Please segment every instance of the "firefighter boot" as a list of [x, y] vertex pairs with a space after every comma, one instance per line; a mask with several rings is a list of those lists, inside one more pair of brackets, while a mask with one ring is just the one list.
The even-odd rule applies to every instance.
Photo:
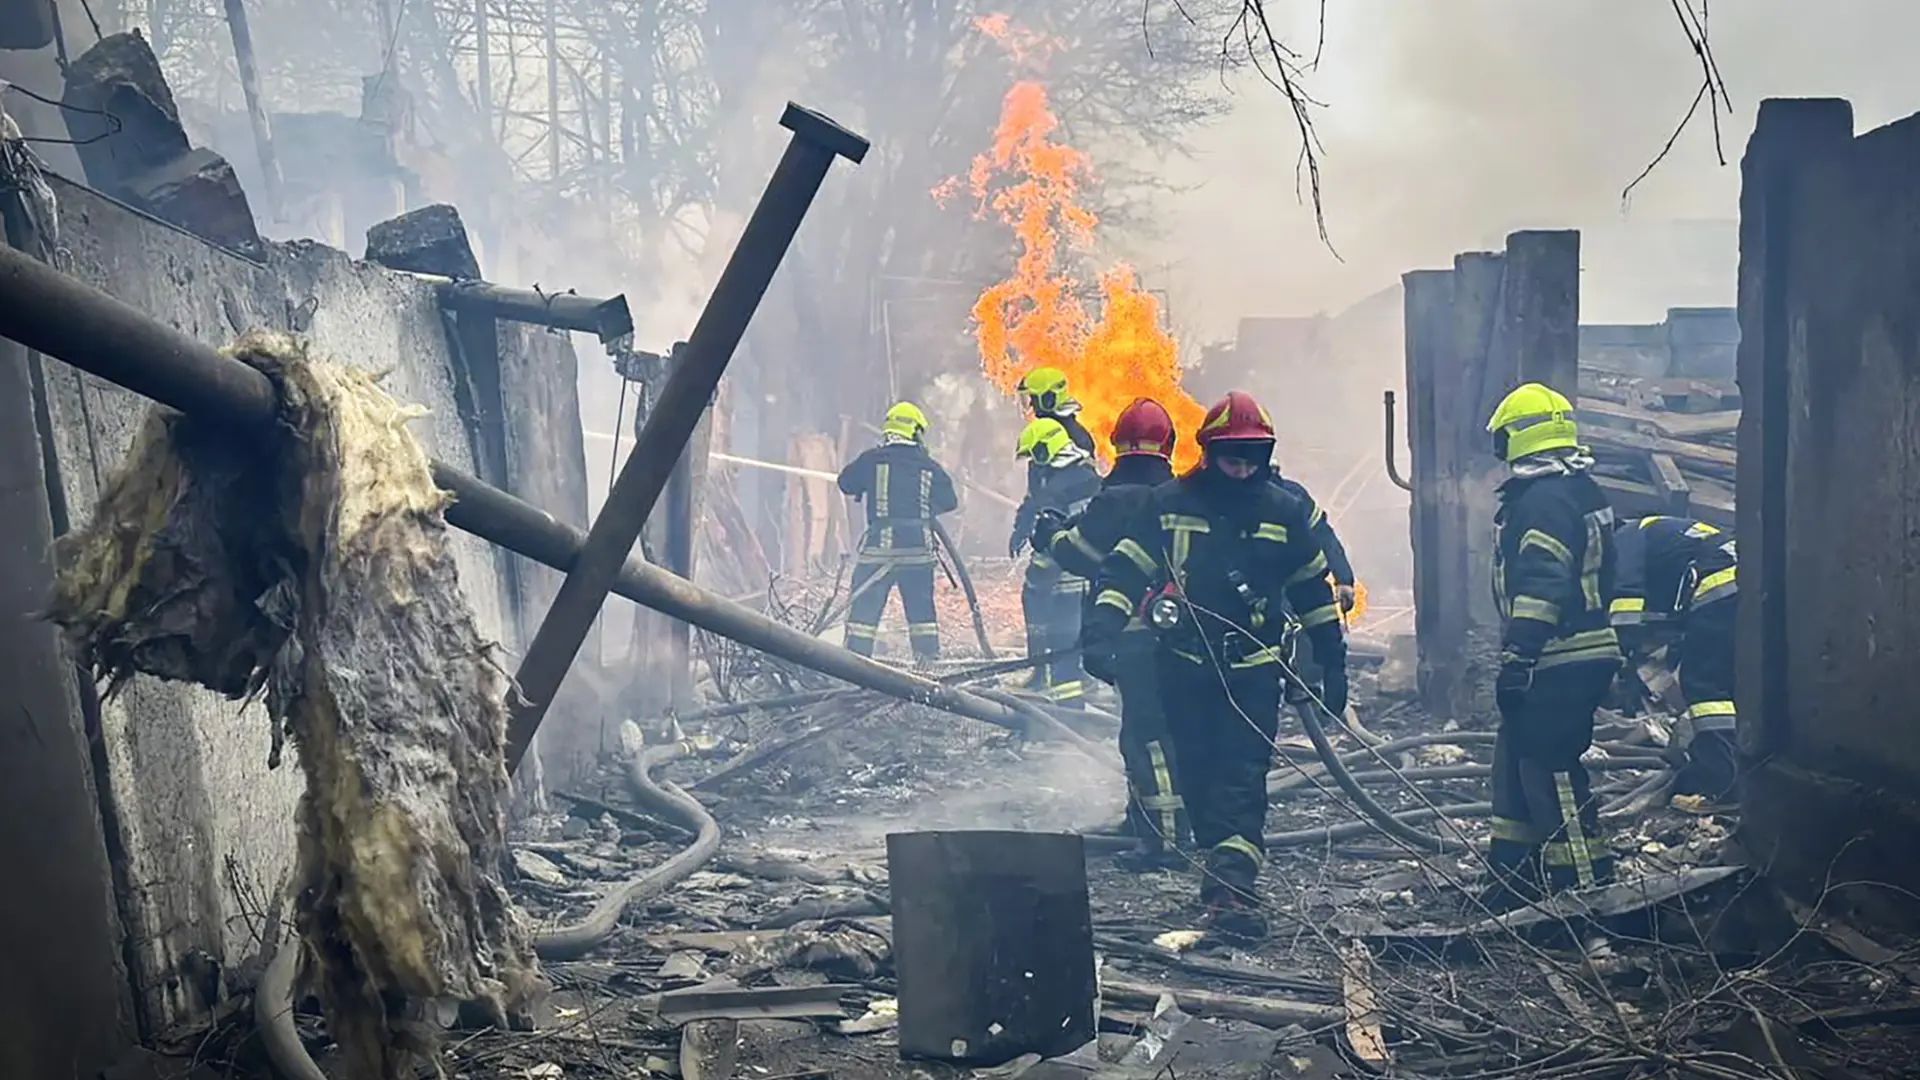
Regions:
[[1253, 859], [1237, 849], [1217, 847], [1208, 853], [1203, 869], [1200, 899], [1205, 911], [1205, 926], [1208, 932], [1233, 943], [1251, 943], [1264, 940], [1268, 933], [1268, 925], [1254, 888], [1259, 868]]
[[1470, 917], [1496, 916], [1528, 907], [1543, 900], [1547, 892], [1540, 849], [1508, 844], [1496, 839], [1488, 854], [1489, 873], [1487, 883], [1468, 901], [1466, 914]]

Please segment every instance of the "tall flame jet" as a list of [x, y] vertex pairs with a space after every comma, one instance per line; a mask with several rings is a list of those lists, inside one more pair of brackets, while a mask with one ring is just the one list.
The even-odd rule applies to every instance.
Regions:
[[[1167, 407], [1179, 433], [1174, 465], [1182, 471], [1198, 462], [1198, 449], [1193, 439], [1205, 408], [1182, 388], [1176, 341], [1162, 326], [1159, 300], [1139, 287], [1133, 268], [1119, 263], [1100, 275], [1101, 304], [1097, 319], [1079, 301], [1076, 282], [1059, 265], [1063, 246], [1084, 247], [1092, 244], [1098, 218], [1077, 200], [1083, 184], [1093, 177], [1089, 155], [1056, 140], [1059, 124], [1042, 81], [1023, 79], [1006, 92], [992, 148], [976, 157], [965, 181], [983, 213], [991, 209], [1012, 229], [1020, 252], [1011, 275], [982, 292], [970, 311], [984, 375], [1004, 393], [1011, 395], [1025, 372], [1044, 365], [1062, 369], [1083, 409], [1082, 420], [1100, 442], [1103, 456], [1111, 456], [1106, 437], [1119, 413], [1136, 397], [1152, 397]], [[1034, 61], [1050, 44], [1012, 27], [1005, 16], [989, 16], [975, 25], [1002, 43], [1017, 60]], [[945, 203], [961, 183], [957, 177], [935, 189], [934, 197]]]

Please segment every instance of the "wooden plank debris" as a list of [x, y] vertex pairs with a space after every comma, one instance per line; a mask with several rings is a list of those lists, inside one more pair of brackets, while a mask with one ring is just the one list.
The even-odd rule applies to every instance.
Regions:
[[1343, 999], [1346, 1012], [1345, 1033], [1349, 1047], [1358, 1059], [1372, 1066], [1383, 1067], [1389, 1062], [1389, 1056], [1381, 1027], [1378, 1003], [1371, 979], [1371, 952], [1363, 942], [1353, 940], [1342, 951]]

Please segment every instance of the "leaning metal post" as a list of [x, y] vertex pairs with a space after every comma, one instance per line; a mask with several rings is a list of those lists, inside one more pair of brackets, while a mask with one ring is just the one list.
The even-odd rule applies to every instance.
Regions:
[[534, 636], [515, 676], [520, 692], [508, 722], [508, 767], [517, 768], [693, 432], [766, 289], [836, 156], [859, 163], [870, 144], [820, 114], [789, 103], [780, 123], [794, 133], [688, 341], [684, 360], [674, 367], [547, 614]]
[[[12, 247], [0, 243], [0, 336], [187, 414], [241, 430], [265, 431], [279, 413], [276, 391], [266, 375], [217, 351], [155, 318]], [[664, 570], [629, 559], [616, 577], [616, 591], [625, 598], [724, 637], [860, 687], [1002, 727], [1060, 739], [1104, 763], [1108, 753], [1054, 721], [1037, 733], [1028, 722], [1033, 717], [957, 687], [940, 684], [847, 651], [718, 596]], [[456, 498], [446, 512], [447, 523], [544, 565], [561, 570], [575, 563], [586, 535], [540, 509], [436, 461], [432, 466], [435, 483]]]

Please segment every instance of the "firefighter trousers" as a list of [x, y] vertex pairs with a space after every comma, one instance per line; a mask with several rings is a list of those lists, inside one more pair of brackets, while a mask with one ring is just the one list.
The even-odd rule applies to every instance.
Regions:
[[1145, 647], [1135, 648], [1131, 642], [1124, 644], [1117, 658], [1116, 673], [1121, 712], [1119, 747], [1125, 768], [1128, 789], [1127, 812], [1128, 833], [1140, 840], [1140, 851], [1155, 855], [1190, 844], [1186, 805], [1180, 793], [1178, 751], [1169, 732], [1148, 631], [1128, 631], [1128, 637], [1147, 637]]
[[1083, 604], [1088, 583], [1085, 579], [1065, 573], [1056, 566], [1042, 565], [1030, 562], [1023, 581], [1022, 604], [1029, 658], [1052, 652], [1069, 652], [1067, 656], [1037, 665], [1029, 685], [1060, 705], [1074, 708], [1084, 704], [1086, 679], [1077, 650]]
[[1678, 674], [1679, 687], [1688, 704], [1685, 720], [1675, 732], [1675, 747], [1685, 752], [1686, 761], [1676, 780], [1676, 793], [1706, 796], [1717, 801], [1737, 797], [1739, 777], [1737, 754], [1737, 714], [1734, 701], [1735, 598], [1730, 594], [1694, 608], [1685, 615], [1683, 655]]
[[1228, 897], [1249, 903], [1265, 855], [1264, 832], [1268, 803], [1266, 783], [1278, 727], [1282, 687], [1277, 663], [1242, 669], [1225, 668], [1162, 649], [1155, 665], [1162, 705], [1177, 754], [1178, 780], [1186, 801], [1195, 847], [1204, 853], [1207, 872], [1202, 879], [1201, 899], [1210, 904]]
[[934, 597], [934, 565], [930, 552], [923, 558], [893, 554], [875, 557], [863, 552], [856, 559], [851, 582], [852, 596], [845, 631], [846, 648], [862, 656], [873, 656], [879, 623], [893, 590], [897, 587], [908, 624], [911, 645], [915, 660], [928, 661], [939, 658], [940, 640]]
[[1493, 835], [1489, 856], [1498, 884], [1524, 897], [1611, 882], [1613, 870], [1611, 853], [1599, 836], [1598, 807], [1587, 768], [1579, 758], [1591, 746], [1595, 713], [1610, 686], [1618, 664], [1588, 662], [1536, 670], [1519, 716], [1503, 716], [1496, 737], [1492, 781]]

